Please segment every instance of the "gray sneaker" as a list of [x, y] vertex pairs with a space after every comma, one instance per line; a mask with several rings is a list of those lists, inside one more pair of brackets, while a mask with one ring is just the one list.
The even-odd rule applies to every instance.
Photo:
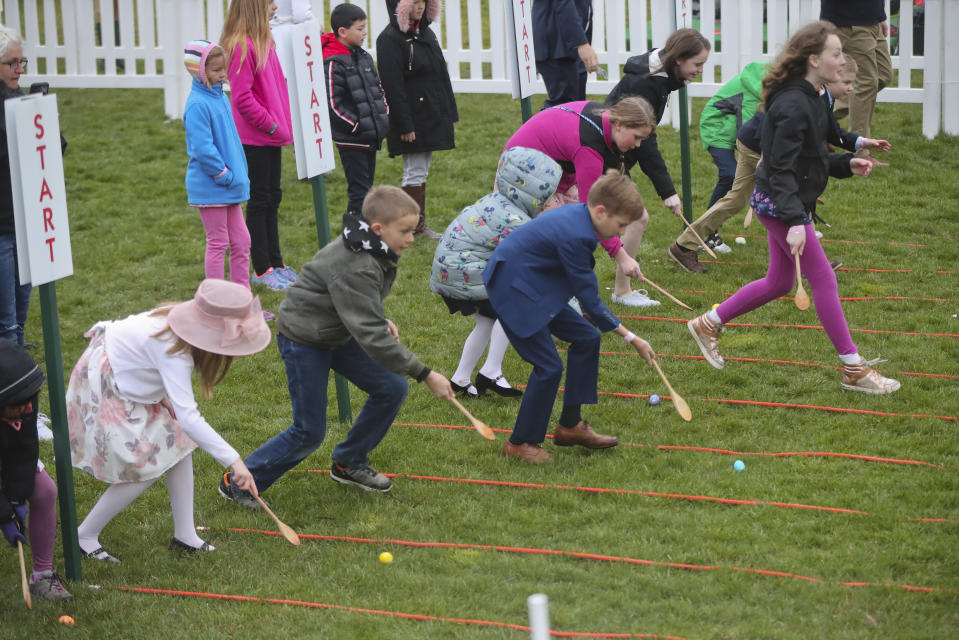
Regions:
[[231, 482], [232, 472], [226, 472], [222, 475], [218, 490], [219, 495], [239, 505], [249, 509], [259, 509], [260, 506], [256, 499], [248, 491], [241, 489]]
[[61, 576], [55, 572], [51, 571], [44, 571], [37, 580], [29, 582], [29, 591], [32, 597], [47, 600], [73, 600], [73, 596], [63, 587], [63, 580]]
[[362, 464], [351, 467], [346, 467], [334, 461], [331, 468], [331, 472], [330, 476], [333, 480], [343, 484], [353, 484], [360, 487], [365, 490], [370, 491], [388, 492], [392, 485], [390, 480], [385, 476], [379, 473], [367, 464]]

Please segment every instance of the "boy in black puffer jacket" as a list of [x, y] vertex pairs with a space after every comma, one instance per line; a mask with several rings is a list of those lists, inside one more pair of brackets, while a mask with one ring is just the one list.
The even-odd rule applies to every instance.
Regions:
[[356, 4], [341, 4], [332, 11], [330, 21], [332, 32], [324, 34], [321, 38], [333, 140], [337, 147], [348, 185], [348, 211], [359, 215], [364, 198], [372, 186], [375, 172], [376, 153], [389, 128], [388, 105], [372, 58], [362, 47], [367, 35], [367, 17], [364, 11]]

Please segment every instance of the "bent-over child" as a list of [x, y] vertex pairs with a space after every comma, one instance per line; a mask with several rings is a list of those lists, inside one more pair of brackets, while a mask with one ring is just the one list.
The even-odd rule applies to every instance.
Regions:
[[[362, 216], [344, 215], [343, 235], [319, 251], [302, 269], [298, 280], [289, 289], [277, 315], [277, 344], [286, 369], [293, 419], [292, 424], [249, 455], [245, 461], [258, 486], [265, 490], [323, 444], [326, 433], [327, 386], [330, 370], [338, 372], [369, 396], [344, 440], [333, 447], [331, 478], [339, 483], [356, 485], [367, 491], [390, 491], [391, 481], [369, 465], [369, 454], [385, 436], [408, 394], [407, 376], [425, 384], [438, 399], [454, 397], [448, 379], [425, 365], [400, 342], [397, 327], [386, 317], [383, 302], [395, 281], [399, 258], [412, 241], [419, 217], [416, 202], [397, 187], [381, 186], [371, 190], [364, 201]], [[245, 507], [259, 507], [235, 480], [232, 473], [224, 473], [219, 486], [220, 494]]]
[[[594, 269], [593, 253], [600, 240], [620, 235], [645, 209], [639, 191], [629, 177], [612, 170], [593, 184], [587, 204], [571, 204], [555, 209], [523, 225], [500, 242], [483, 273], [488, 296], [515, 351], [533, 367], [516, 421], [502, 454], [535, 464], [550, 461], [553, 456], [542, 448], [564, 367], [552, 337], [569, 342], [563, 409], [554, 432], [554, 444], [561, 446], [579, 445], [593, 450], [617, 446], [618, 437], [598, 434], [581, 415], [581, 404], [596, 404], [601, 332], [615, 331], [650, 364], [655, 356], [649, 344], [626, 329], [601, 301]], [[577, 313], [567, 302], [575, 295], [584, 315]]]

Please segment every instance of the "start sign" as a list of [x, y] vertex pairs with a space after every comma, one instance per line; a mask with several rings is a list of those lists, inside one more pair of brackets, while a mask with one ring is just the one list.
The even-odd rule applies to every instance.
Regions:
[[526, 98], [536, 92], [536, 74], [535, 57], [532, 32], [531, 0], [511, 0], [511, 7], [505, 11], [507, 30], [507, 40], [509, 56], [508, 63], [511, 70], [512, 90], [512, 98]]
[[41, 285], [72, 274], [73, 270], [57, 104], [56, 95], [30, 95], [8, 100], [4, 103], [20, 278], [22, 284]]

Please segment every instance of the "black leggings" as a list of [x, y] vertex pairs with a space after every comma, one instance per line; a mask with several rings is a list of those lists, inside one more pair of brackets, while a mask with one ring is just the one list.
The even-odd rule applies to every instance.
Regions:
[[282, 268], [285, 264], [280, 250], [278, 228], [278, 208], [282, 199], [281, 180], [281, 169], [282, 147], [272, 146], [256, 146], [244, 144], [250, 182], [250, 197], [246, 209], [246, 222], [251, 241], [250, 255], [253, 268], [256, 275], [261, 275], [271, 267]]

